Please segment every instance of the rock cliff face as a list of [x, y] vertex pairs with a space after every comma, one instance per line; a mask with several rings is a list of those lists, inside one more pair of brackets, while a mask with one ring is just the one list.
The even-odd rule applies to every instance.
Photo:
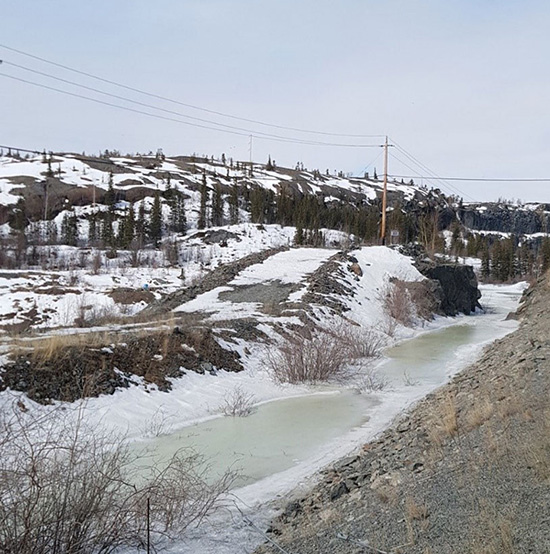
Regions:
[[535, 210], [514, 206], [489, 203], [488, 204], [469, 206], [459, 210], [458, 215], [463, 224], [468, 228], [473, 230], [512, 233], [517, 235], [530, 234], [545, 232], [550, 223], [550, 218], [547, 210], [549, 206], [541, 205], [539, 209]]
[[481, 308], [479, 301], [481, 294], [478, 288], [478, 282], [472, 267], [473, 266], [448, 264], [442, 264], [440, 265], [419, 267], [419, 271], [427, 277], [438, 282], [441, 288], [441, 302], [440, 307], [442, 312], [446, 315], [454, 316], [459, 313], [468, 314], [475, 312], [475, 308]]
[[417, 263], [417, 267], [420, 272], [428, 278], [437, 282], [439, 286], [438, 293], [441, 313], [445, 315], [452, 316], [462, 313], [467, 315], [474, 312], [476, 308], [481, 308], [479, 301], [481, 294], [478, 288], [478, 282], [472, 267], [466, 265], [444, 264], [434, 264], [422, 261]]

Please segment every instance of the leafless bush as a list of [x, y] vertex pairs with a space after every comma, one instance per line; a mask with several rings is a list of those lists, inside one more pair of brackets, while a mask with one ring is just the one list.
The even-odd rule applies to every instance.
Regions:
[[380, 356], [382, 350], [386, 345], [386, 340], [384, 336], [372, 329], [366, 329], [359, 326], [343, 323], [337, 328], [336, 335], [350, 348], [350, 354], [352, 359], [370, 358], [376, 358]]
[[386, 378], [380, 375], [376, 369], [372, 367], [365, 367], [358, 375], [355, 387], [356, 392], [363, 394], [385, 390], [388, 386], [388, 382]]
[[377, 334], [371, 331], [365, 331], [350, 324], [340, 323], [330, 328], [316, 328], [306, 327], [295, 333], [290, 337], [277, 349], [268, 349], [265, 362], [277, 381], [293, 383], [325, 381], [343, 376], [347, 367], [358, 359], [377, 356], [384, 343]]
[[245, 417], [251, 414], [254, 410], [254, 405], [255, 399], [253, 395], [245, 392], [241, 387], [237, 386], [230, 392], [226, 394], [220, 407], [220, 410], [224, 415], [234, 417]]
[[160, 408], [155, 411], [151, 417], [147, 420], [142, 428], [143, 435], [147, 437], [157, 437], [169, 433], [173, 425], [174, 415], [167, 414], [161, 406]]
[[149, 537], [155, 546], [184, 532], [189, 526], [198, 524], [219, 505], [221, 496], [233, 482], [234, 475], [227, 473], [212, 485], [206, 484], [202, 460], [192, 452], [178, 452], [163, 469], [151, 468], [145, 477], [138, 465], [144, 459], [131, 453], [121, 437], [91, 429], [75, 413], [57, 410], [45, 416], [33, 416], [15, 405], [12, 411], [0, 419], [0, 518], [0, 552], [27, 554], [42, 552], [70, 554], [90, 553], [108, 554], [121, 547], [136, 549], [143, 548]]
[[396, 279], [388, 282], [381, 292], [381, 297], [385, 311], [394, 320], [406, 326], [412, 325], [415, 311], [413, 303], [405, 282], [401, 280]]
[[418, 381], [413, 379], [407, 369], [403, 372], [403, 376], [402, 379], [405, 386], [416, 386], [418, 383]]
[[91, 262], [91, 266], [92, 274], [97, 275], [99, 274], [102, 266], [102, 259], [101, 252], [98, 250], [93, 253]]

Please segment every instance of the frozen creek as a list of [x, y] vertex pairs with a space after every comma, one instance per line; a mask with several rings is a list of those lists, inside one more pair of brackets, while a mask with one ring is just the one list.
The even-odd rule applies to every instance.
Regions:
[[482, 286], [482, 303], [487, 311], [473, 316], [446, 319], [430, 325], [415, 337], [386, 350], [385, 356], [378, 364], [378, 374], [389, 382], [385, 391], [363, 395], [349, 389], [319, 388], [316, 394], [264, 403], [247, 418], [217, 418], [181, 429], [169, 435], [149, 440], [146, 447], [154, 452], [154, 459], [160, 460], [180, 447], [191, 446], [209, 457], [214, 473], [231, 467], [240, 471], [243, 477], [231, 496], [238, 509], [222, 513], [205, 526], [193, 531], [180, 543], [171, 548], [169, 552], [186, 552], [223, 553], [252, 552], [264, 539], [259, 530], [265, 528], [275, 509], [280, 508], [289, 490], [308, 485], [309, 480], [316, 470], [349, 453], [378, 434], [402, 411], [448, 380], [451, 376], [475, 361], [484, 346], [514, 330], [518, 326], [516, 321], [506, 321], [506, 315], [516, 309], [523, 287], [516, 286]]

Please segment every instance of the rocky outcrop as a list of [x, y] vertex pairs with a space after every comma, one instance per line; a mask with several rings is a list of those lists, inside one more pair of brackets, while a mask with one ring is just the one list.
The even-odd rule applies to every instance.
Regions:
[[[518, 235], [531, 234], [547, 231], [550, 222], [549, 218], [549, 214], [545, 211], [526, 209], [522, 207], [492, 203], [485, 203], [487, 204], [469, 206], [459, 210], [459, 217], [465, 227], [472, 230], [507, 233]], [[548, 206], [541, 205], [541, 209], [547, 210]]]
[[478, 288], [477, 279], [473, 270], [472, 266], [453, 264], [434, 264], [430, 262], [417, 262], [417, 267], [421, 273], [427, 277], [438, 282], [440, 287], [440, 312], [451, 317], [461, 313], [468, 315], [468, 314], [475, 312], [476, 308], [481, 308], [479, 301], [481, 294]]

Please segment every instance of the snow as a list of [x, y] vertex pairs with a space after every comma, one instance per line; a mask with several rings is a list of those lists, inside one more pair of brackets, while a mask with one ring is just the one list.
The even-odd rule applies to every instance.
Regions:
[[[203, 375], [192, 372], [172, 381], [172, 390], [166, 394], [136, 378], [140, 384], [107, 396], [87, 399], [83, 407], [85, 418], [92, 424], [123, 433], [132, 441], [146, 441], [159, 425], [167, 432], [220, 416], [220, 407], [224, 397], [238, 386], [247, 394], [252, 394], [257, 403], [326, 392], [326, 388], [309, 385], [280, 385], [273, 380], [265, 364], [266, 346], [238, 339], [236, 350], [241, 353], [245, 370], [237, 374], [221, 370]], [[179, 278], [179, 268], [142, 269], [125, 267], [94, 275], [86, 271], [58, 272], [57, 277], [61, 283], [76, 279], [83, 293], [66, 293], [60, 296], [41, 294], [37, 291], [51, 284], [52, 274], [47, 272], [4, 272], [0, 279], [0, 313], [6, 314], [17, 302], [26, 310], [36, 306], [42, 313], [49, 307], [55, 311], [54, 323], [61, 324], [84, 304], [111, 307], [108, 293], [113, 285], [138, 287], [144, 280], [164, 291], [176, 290]], [[315, 471], [374, 437], [391, 422], [394, 417], [432, 389], [434, 385], [426, 383], [416, 387], [399, 386], [372, 395], [379, 405], [370, 413], [368, 422], [341, 435], [337, 440], [319, 447], [314, 456], [290, 469], [233, 492], [232, 496], [244, 513], [262, 526], [274, 510], [273, 499], [308, 480]], [[218, 296], [223, 292], [241, 286], [269, 283], [275, 280], [298, 287], [298, 293], [304, 293], [308, 276], [337, 252], [330, 249], [297, 248], [279, 253], [240, 272], [227, 286], [214, 289], [183, 305], [179, 310], [209, 312], [219, 319], [248, 317], [257, 310], [258, 304], [223, 301]], [[350, 252], [357, 260], [364, 273], [359, 277], [347, 269], [348, 262], [341, 262], [343, 271], [342, 283], [354, 289], [355, 296], [339, 298], [349, 308], [345, 316], [367, 328], [384, 329], [386, 317], [380, 301], [391, 277], [407, 280], [423, 280], [409, 258], [387, 247], [364, 247]], [[257, 545], [263, 538], [244, 525], [231, 526], [226, 513], [213, 520], [208, 531], [200, 529], [172, 547], [172, 552], [232, 553], [238, 544]], [[288, 239], [291, 233], [288, 229], [272, 226], [261, 228], [247, 223], [233, 228], [239, 239], [229, 239], [227, 247], [215, 247], [211, 264], [214, 268], [223, 259], [232, 259]], [[503, 322], [490, 314], [457, 318], [438, 318], [421, 328], [406, 329], [399, 326], [394, 341], [413, 337], [457, 324], [476, 324], [487, 321], [490, 329], [497, 337], [515, 328], [517, 322]], [[483, 286], [483, 293], [494, 305], [503, 306], [514, 303], [509, 294], [519, 295], [525, 284], [517, 284], [509, 287]], [[465, 366], [482, 347], [479, 343], [456, 350], [456, 357], [442, 367], [447, 377]], [[36, 405], [18, 392], [6, 391], [0, 394], [0, 407], [20, 398], [33, 410], [48, 411], [53, 407]], [[191, 235], [179, 246], [202, 248], [199, 237]], [[260, 327], [272, 336], [276, 336], [270, 324], [274, 317], [257, 315], [266, 324]], [[321, 324], [331, 324], [323, 309], [316, 309]]]

